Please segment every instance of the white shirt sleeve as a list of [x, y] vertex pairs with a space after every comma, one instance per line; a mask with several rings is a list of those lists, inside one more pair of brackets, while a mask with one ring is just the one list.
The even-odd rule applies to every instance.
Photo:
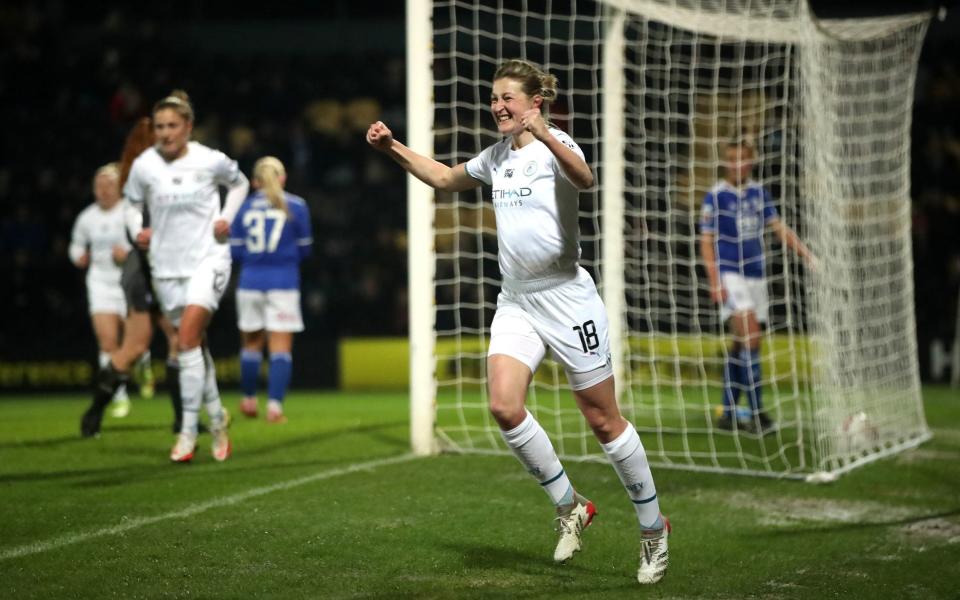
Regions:
[[123, 212], [123, 217], [125, 228], [130, 238], [136, 240], [136, 238], [143, 228], [143, 218], [142, 205], [135, 206], [130, 200], [124, 198], [121, 208]]
[[68, 254], [71, 261], [76, 265], [80, 259], [87, 251], [90, 240], [85, 221], [84, 216], [87, 212], [82, 212], [77, 218], [72, 229], [71, 236], [71, 241], [68, 250]]
[[125, 199], [139, 206], [145, 201], [146, 195], [146, 186], [143, 177], [143, 171], [139, 160], [135, 160], [132, 166], [126, 182], [123, 189], [123, 195]]
[[465, 170], [468, 175], [477, 180], [487, 185], [492, 185], [492, 178], [490, 170], [491, 157], [493, 146], [486, 148], [478, 155], [468, 161], [465, 165]]
[[237, 170], [237, 178], [228, 190], [221, 213], [221, 218], [231, 223], [247, 196], [249, 191], [249, 182], [243, 173]]
[[[551, 128], [550, 131], [553, 136], [566, 146], [572, 150], [582, 159], [586, 162], [584, 154], [582, 150], [571, 137], [559, 129]], [[552, 161], [552, 168], [556, 175], [562, 177], [565, 181], [569, 181], [568, 177], [563, 171], [559, 163], [554, 157]]]
[[232, 187], [238, 184], [238, 179], [241, 177], [245, 178], [239, 168], [237, 161], [229, 158], [222, 151], [213, 151], [214, 155], [214, 163], [212, 166], [212, 171], [214, 175], [214, 181], [218, 184], [228, 187]]

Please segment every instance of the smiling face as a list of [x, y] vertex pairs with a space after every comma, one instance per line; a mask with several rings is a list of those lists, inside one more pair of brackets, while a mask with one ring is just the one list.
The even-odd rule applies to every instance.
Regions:
[[523, 133], [524, 129], [519, 118], [527, 111], [540, 105], [542, 99], [538, 96], [530, 97], [525, 93], [521, 82], [510, 78], [502, 78], [494, 81], [491, 96], [491, 111], [499, 132], [504, 135], [517, 135]]
[[173, 160], [184, 155], [192, 132], [192, 123], [185, 118], [172, 108], [162, 108], [154, 113], [153, 118], [155, 139], [158, 150], [166, 160]]

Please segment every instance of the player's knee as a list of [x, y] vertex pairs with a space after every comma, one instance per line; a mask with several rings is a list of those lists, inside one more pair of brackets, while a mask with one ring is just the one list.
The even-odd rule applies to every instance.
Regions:
[[181, 330], [178, 335], [177, 340], [177, 346], [181, 352], [186, 351], [201, 346], [202, 340], [202, 332], [185, 331]]
[[524, 414], [522, 400], [518, 401], [509, 394], [502, 390], [498, 393], [491, 385], [489, 405], [489, 409], [492, 415], [501, 427], [510, 428], [521, 421]]
[[598, 410], [593, 411], [588, 411], [585, 416], [592, 430], [597, 438], [604, 442], [612, 440], [624, 430], [624, 421], [622, 417], [618, 415], [610, 415]]

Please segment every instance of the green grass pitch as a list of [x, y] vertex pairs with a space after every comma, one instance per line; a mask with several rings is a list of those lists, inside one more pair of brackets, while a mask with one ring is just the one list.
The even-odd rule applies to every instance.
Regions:
[[288, 401], [289, 424], [273, 425], [236, 416], [237, 395], [228, 393], [224, 401], [234, 411], [234, 457], [219, 465], [209, 455], [209, 436], [203, 436], [193, 465], [170, 465], [170, 410], [163, 392], [151, 400], [135, 400], [133, 412], [124, 420], [107, 418], [101, 439], [80, 440], [77, 425], [87, 399], [81, 396], [0, 397], [0, 596], [7, 598], [555, 598], [960, 598], [960, 393], [941, 386], [924, 389], [927, 418], [936, 437], [918, 448], [854, 471], [833, 484], [818, 486], [795, 481], [663, 470], [654, 471], [662, 508], [674, 523], [669, 570], [661, 584], [643, 590], [635, 581], [637, 535], [633, 510], [612, 468], [598, 463], [568, 463], [567, 468], [577, 488], [596, 502], [600, 514], [584, 535], [584, 549], [568, 565], [553, 565], [552, 510], [545, 495], [511, 457], [447, 455], [415, 459], [408, 456], [408, 405], [404, 394], [294, 393]]

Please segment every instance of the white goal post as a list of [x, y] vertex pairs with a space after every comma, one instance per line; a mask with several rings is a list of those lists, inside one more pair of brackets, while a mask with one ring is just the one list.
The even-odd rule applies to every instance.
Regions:
[[[638, 427], [652, 465], [671, 468], [822, 480], [929, 440], [920, 391], [913, 304], [909, 182], [910, 123], [916, 64], [930, 15], [923, 13], [845, 20], [819, 21], [800, 0], [407, 0], [407, 143], [416, 150], [451, 165], [468, 160], [496, 139], [488, 102], [492, 74], [503, 59], [528, 58], [559, 77], [561, 94], [550, 117], [581, 145], [599, 183], [580, 197], [582, 262], [597, 281], [607, 307], [620, 409]], [[485, 355], [500, 279], [496, 261], [496, 226], [488, 190], [444, 195], [408, 178], [411, 438], [414, 452], [508, 453], [487, 410]], [[770, 320], [763, 332], [762, 383], [765, 410], [776, 420], [777, 429], [763, 437], [739, 426], [730, 431], [716, 427], [729, 341], [710, 296], [697, 244], [702, 198], [718, 178], [723, 144], [733, 138], [748, 139], [756, 148], [755, 178], [768, 189], [782, 219], [804, 239], [820, 260], [810, 271], [773, 240], [766, 244]], [[606, 460], [573, 402], [562, 370], [548, 360], [539, 368], [527, 402], [565, 460]]]

